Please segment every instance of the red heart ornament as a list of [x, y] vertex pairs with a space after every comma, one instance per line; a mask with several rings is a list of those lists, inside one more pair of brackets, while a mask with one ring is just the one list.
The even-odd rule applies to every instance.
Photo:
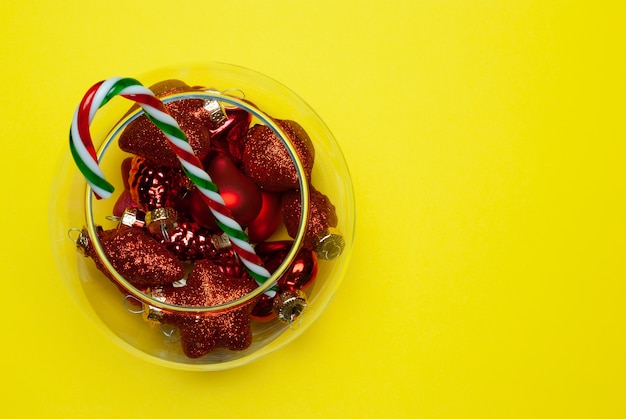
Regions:
[[[269, 127], [262, 125], [256, 125], [248, 130], [247, 140], [243, 152], [242, 162], [245, 173], [263, 190], [276, 192], [280, 192], [299, 187], [298, 175], [294, 164], [285, 146]], [[294, 146], [304, 168], [306, 179], [310, 180], [315, 154], [313, 145], [308, 135], [300, 125], [294, 121], [284, 120], [276, 120], [277, 124], [283, 129]]]

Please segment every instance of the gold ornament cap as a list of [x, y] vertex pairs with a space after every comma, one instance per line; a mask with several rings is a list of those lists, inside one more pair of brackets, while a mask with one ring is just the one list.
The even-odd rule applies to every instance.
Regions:
[[332, 260], [336, 259], [341, 255], [345, 245], [345, 241], [340, 230], [334, 227], [328, 227], [319, 235], [319, 239], [315, 251], [319, 257], [325, 260]]
[[274, 312], [280, 321], [287, 324], [293, 325], [296, 319], [300, 317], [306, 310], [308, 306], [308, 301], [305, 293], [301, 290], [295, 290], [293, 291], [286, 291], [276, 295], [273, 305]]
[[[79, 253], [88, 258], [87, 249], [90, 243], [89, 238], [88, 232], [86, 228], [83, 228], [80, 232], [78, 236], [75, 241], [76, 243], [77, 249]], [[77, 231], [77, 228], [76, 230], [73, 231]]]
[[147, 212], [145, 216], [145, 223], [148, 229], [152, 234], [167, 233], [169, 234], [172, 230], [178, 226], [177, 219], [177, 213], [172, 207], [161, 207]]
[[[228, 118], [227, 118], [225, 109], [221, 102], [216, 100], [205, 100], [204, 105], [204, 109], [209, 112], [209, 116], [211, 124], [211, 128], [214, 129], [218, 128], [226, 122]], [[208, 91], [210, 93], [220, 93], [214, 90], [210, 89]]]
[[120, 219], [120, 224], [131, 227], [144, 227], [146, 224], [145, 218], [145, 214], [136, 208], [126, 208], [123, 213]]
[[152, 305], [145, 304], [142, 316], [145, 321], [152, 325], [160, 324], [161, 320], [162, 320], [163, 314], [162, 310], [156, 307], [150, 306]]

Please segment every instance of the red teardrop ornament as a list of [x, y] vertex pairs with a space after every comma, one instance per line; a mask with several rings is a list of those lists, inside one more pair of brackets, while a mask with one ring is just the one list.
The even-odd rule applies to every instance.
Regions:
[[248, 237], [252, 243], [259, 243], [264, 241], [271, 237], [277, 229], [282, 221], [280, 209], [280, 203], [281, 201], [280, 194], [270, 192], [262, 191], [262, 204], [261, 209], [258, 215], [248, 226]]
[[[217, 153], [210, 161], [206, 168], [207, 172], [218, 187], [221, 195], [224, 200], [226, 205], [232, 212], [233, 216], [242, 226], [246, 226], [258, 215], [262, 205], [262, 197], [259, 188], [247, 177], [240, 171], [229, 157], [222, 153]], [[211, 216], [209, 208], [204, 203], [200, 195], [196, 198], [192, 197], [193, 201], [192, 215], [196, 221], [203, 225], [208, 224], [207, 216]]]

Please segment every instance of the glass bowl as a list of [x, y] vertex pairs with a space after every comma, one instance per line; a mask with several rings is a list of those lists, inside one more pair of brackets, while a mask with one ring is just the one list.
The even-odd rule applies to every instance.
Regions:
[[[68, 150], [61, 156], [50, 199], [50, 235], [55, 258], [63, 280], [76, 301], [104, 332], [118, 344], [143, 359], [174, 368], [193, 370], [220, 370], [243, 365], [279, 349], [304, 332], [323, 312], [345, 276], [353, 242], [355, 223], [354, 197], [349, 171], [338, 144], [319, 116], [296, 94], [278, 82], [259, 73], [232, 65], [214, 63], [154, 70], [137, 78], [144, 86], [151, 86], [163, 103], [179, 108], [176, 118], [192, 115], [186, 104], [203, 104], [192, 111], [211, 118], [180, 125], [187, 135], [211, 139], [209, 149], [201, 161], [218, 171], [216, 177], [230, 176], [234, 170], [256, 185], [260, 196], [271, 195], [280, 207], [268, 205], [274, 216], [240, 223], [272, 276], [264, 281], [254, 280], [240, 262], [230, 240], [217, 225], [211, 227], [190, 216], [189, 203], [197, 188], [186, 177], [164, 176], [175, 197], [168, 204], [139, 201], [156, 189], [150, 185], [142, 196], [140, 181], [158, 182], [168, 170], [160, 169], [159, 155], [146, 157], [119, 145], [120, 136], [137, 134], [142, 146], [153, 144], [151, 138], [136, 128], [145, 111], [125, 98], [115, 96], [91, 116], [90, 131], [101, 169], [115, 190], [109, 199], [96, 199]], [[127, 276], [157, 267], [167, 271], [172, 267], [160, 259], [144, 264], [150, 246], [137, 238], [148, 236], [170, 252], [176, 227], [203, 224], [195, 234], [210, 243], [210, 252], [190, 257], [191, 241], [175, 242], [185, 255], [176, 254], [176, 266], [182, 265], [183, 274], [166, 284], [138, 285]], [[262, 126], [286, 150], [298, 183], [274, 192], [275, 173], [284, 161], [254, 164], [243, 156], [265, 137], [252, 132]], [[315, 159], [309, 176], [306, 168], [314, 157], [302, 155], [300, 137], [309, 135]], [[238, 133], [221, 129], [234, 114], [247, 116]], [[222, 175], [213, 163], [224, 156], [233, 164]], [[129, 234], [121, 247], [110, 246], [122, 233]], [[270, 149], [260, 151], [261, 157], [274, 156], [275, 141]], [[192, 287], [199, 276], [213, 285]], [[271, 180], [254, 179], [255, 171]], [[251, 233], [255, 221], [262, 233]], [[133, 196], [130, 206], [121, 195]], [[179, 211], [172, 213], [165, 211], [169, 205]], [[292, 211], [303, 203], [305, 211]], [[129, 176], [137, 182], [129, 186]]]

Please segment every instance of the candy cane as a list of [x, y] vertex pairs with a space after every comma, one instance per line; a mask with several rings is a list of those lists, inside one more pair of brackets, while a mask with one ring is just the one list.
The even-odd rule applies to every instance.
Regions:
[[[100, 168], [90, 132], [90, 125], [98, 109], [106, 104], [111, 98], [118, 95], [134, 101], [143, 109], [146, 115], [164, 134], [169, 145], [176, 154], [186, 174], [201, 192], [201, 196], [215, 218], [218, 225], [230, 238], [233, 248], [249, 273], [259, 285], [265, 283], [271, 276], [250, 244], [247, 236], [226, 205], [219, 192], [218, 187], [214, 184], [191, 147], [185, 134], [160, 100], [152, 92], [135, 79], [115, 77], [97, 83], [88, 90], [75, 111], [70, 130], [70, 149], [76, 164], [98, 199], [111, 197], [114, 187], [105, 178]], [[273, 286], [264, 293], [273, 298], [279, 287]]]

